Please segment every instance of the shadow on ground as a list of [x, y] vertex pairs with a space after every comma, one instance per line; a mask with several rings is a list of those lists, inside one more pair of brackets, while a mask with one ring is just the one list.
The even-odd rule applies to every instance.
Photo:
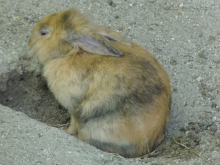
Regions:
[[7, 90], [4, 92], [0, 92], [0, 103], [15, 110], [20, 111], [24, 113], [30, 117], [47, 124], [52, 126], [60, 124], [66, 124], [69, 120], [69, 115], [67, 111], [57, 102], [52, 94], [47, 87], [46, 83], [44, 79], [41, 75], [37, 75], [37, 76], [32, 73], [27, 73], [27, 72], [22, 75], [15, 73], [11, 73], [7, 82]]

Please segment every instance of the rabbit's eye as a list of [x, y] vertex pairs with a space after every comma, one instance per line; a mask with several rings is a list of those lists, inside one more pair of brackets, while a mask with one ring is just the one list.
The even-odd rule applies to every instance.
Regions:
[[45, 25], [43, 25], [39, 30], [39, 35], [42, 36], [48, 36], [49, 32], [50, 32], [50, 30], [49, 26]]
[[40, 32], [40, 35], [43, 36], [47, 35], [49, 33], [47, 32]]

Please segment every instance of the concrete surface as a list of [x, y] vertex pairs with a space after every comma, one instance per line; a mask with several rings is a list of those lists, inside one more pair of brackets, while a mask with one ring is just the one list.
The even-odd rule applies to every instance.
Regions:
[[[50, 13], [56, 11], [74, 7], [89, 15], [93, 21], [101, 25], [109, 27], [113, 29], [147, 49], [158, 58], [165, 68], [170, 76], [172, 82], [173, 94], [173, 98], [171, 119], [167, 129], [167, 138], [170, 139], [173, 135], [180, 134], [187, 136], [193, 134], [192, 142], [198, 137], [199, 140], [196, 146], [189, 146], [209, 160], [210, 164], [219, 164], [220, 159], [220, 73], [219, 63], [220, 61], [220, 47], [219, 43], [220, 39], [220, 1], [212, 0], [207, 1], [201, 0], [141, 0], [137, 1], [131, 0], [73, 0], [51, 1], [27, 0], [16, 0], [6, 1], [0, 0], [0, 92], [11, 91], [7, 86], [8, 79], [13, 79], [13, 75], [21, 75], [25, 72], [35, 71], [37, 75], [40, 71], [39, 65], [33, 62], [27, 57], [22, 57], [28, 53], [28, 39], [34, 26], [41, 18]], [[185, 159], [180, 156], [169, 156], [169, 154], [156, 157], [140, 159], [125, 159], [109, 154], [100, 151], [64, 133], [59, 129], [51, 127], [28, 117], [24, 114], [0, 105], [0, 165], [25, 164], [43, 165], [52, 164], [141, 164], [187, 164], [198, 165], [207, 163], [197, 156], [193, 156]]]

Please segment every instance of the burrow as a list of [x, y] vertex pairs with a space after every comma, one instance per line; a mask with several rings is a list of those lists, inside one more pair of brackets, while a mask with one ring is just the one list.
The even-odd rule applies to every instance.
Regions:
[[65, 109], [58, 103], [53, 95], [48, 88], [45, 80], [40, 74], [36, 75], [30, 72], [25, 72], [21, 75], [16, 72], [11, 72], [9, 76], [7, 83], [7, 87], [5, 91], [0, 91], [0, 104], [11, 108], [15, 110], [20, 111], [24, 113], [28, 116], [39, 121], [47, 124], [53, 126], [57, 126], [65, 124], [69, 122], [69, 115], [66, 109]]

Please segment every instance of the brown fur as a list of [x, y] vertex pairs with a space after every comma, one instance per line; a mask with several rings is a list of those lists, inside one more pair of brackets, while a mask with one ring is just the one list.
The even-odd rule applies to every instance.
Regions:
[[163, 68], [155, 58], [148, 52], [134, 43], [128, 41], [115, 31], [95, 25], [91, 24], [85, 17], [75, 10], [71, 9], [66, 11], [57, 12], [46, 17], [39, 22], [33, 31], [29, 41], [30, 49], [30, 54], [38, 57], [40, 61], [44, 66], [43, 75], [47, 79], [48, 85], [58, 101], [71, 113], [71, 123], [66, 132], [73, 135], [77, 135], [78, 138], [105, 151], [117, 153], [126, 157], [136, 157], [146, 154], [148, 150], [152, 151], [164, 138], [164, 130], [169, 118], [169, 113], [171, 97], [170, 82], [167, 74]]

